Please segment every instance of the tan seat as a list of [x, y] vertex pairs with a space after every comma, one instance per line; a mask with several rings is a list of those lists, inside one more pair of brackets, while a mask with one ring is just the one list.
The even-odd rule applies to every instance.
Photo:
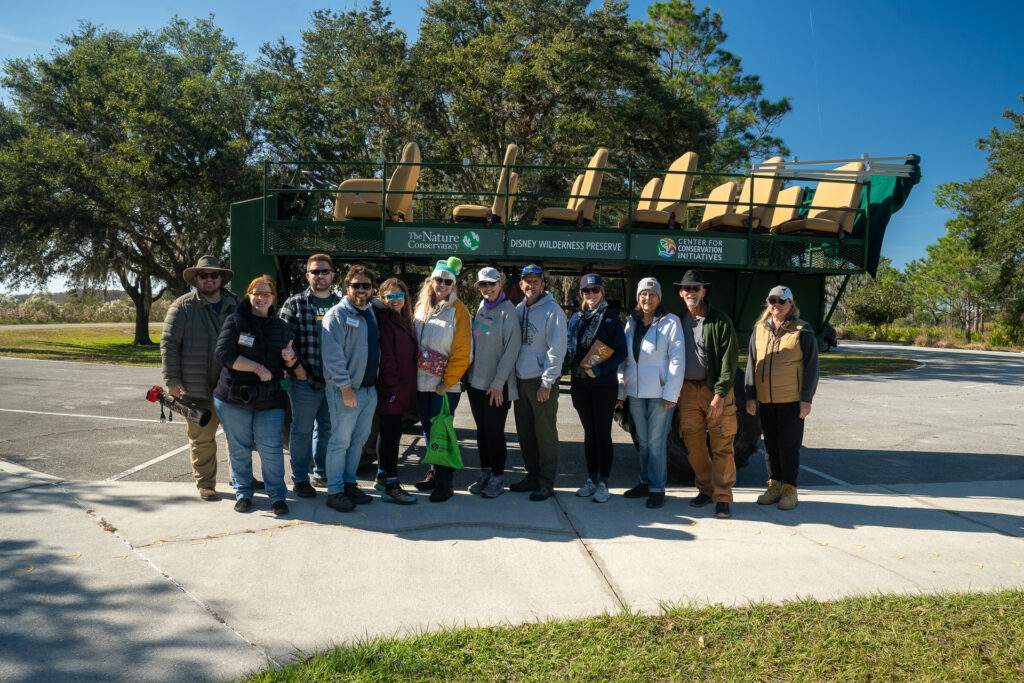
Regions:
[[798, 217], [803, 199], [803, 188], [799, 186], [794, 186], [780, 191], [777, 196], [776, 201], [776, 205], [764, 219], [762, 225], [771, 229], [780, 224]]
[[[774, 172], [752, 174], [746, 178], [740, 191], [735, 211], [728, 212], [703, 221], [695, 229], [699, 231], [713, 229], [726, 232], [743, 232], [760, 227], [772, 209], [770, 205], [774, 204], [782, 184], [781, 178]], [[783, 162], [782, 157], [773, 157], [766, 163], [777, 164]]]
[[[773, 234], [789, 234], [798, 232], [825, 233], [837, 235], [842, 239], [849, 233], [855, 220], [863, 186], [862, 182], [839, 182], [822, 179], [818, 184], [806, 217], [796, 218], [774, 225], [771, 230]], [[852, 162], [836, 168], [838, 178], [851, 178], [852, 173], [864, 173], [865, 165], [860, 162]]]
[[566, 208], [570, 210], [575, 210], [576, 206], [582, 201], [583, 197], [579, 196], [585, 178], [585, 174], [578, 174], [574, 180], [570, 193]]
[[[609, 151], [605, 148], [600, 148], [591, 159], [581, 183], [577, 177], [579, 185], [578, 191], [575, 182], [572, 194], [579, 195], [574, 206], [560, 207], [549, 207], [540, 210], [536, 224], [545, 225], [574, 225], [578, 227], [591, 222], [596, 206], [596, 197], [599, 193], [604, 173], [601, 169], [607, 166]], [[570, 204], [574, 201], [570, 197]]]
[[511, 167], [515, 162], [519, 148], [514, 144], [509, 144], [506, 149], [498, 185], [493, 202], [491, 206], [471, 205], [458, 205], [452, 211], [453, 220], [460, 222], [484, 222], [489, 225], [493, 222], [503, 223], [507, 221], [514, 197], [508, 196], [508, 206], [506, 206], [506, 191], [510, 195], [516, 191], [512, 186], [512, 176], [515, 176], [517, 186], [518, 174], [511, 172]]
[[[405, 145], [401, 159], [402, 165], [397, 167], [388, 183], [385, 195], [384, 218], [390, 221], [412, 221], [412, 198], [419, 176], [421, 157], [417, 143], [411, 142]], [[381, 193], [383, 185], [383, 179], [348, 179], [339, 184], [334, 210], [334, 220], [340, 222], [350, 219], [357, 220], [378, 220], [382, 218]]]
[[715, 217], [729, 213], [733, 210], [737, 194], [737, 182], [731, 181], [714, 188], [705, 200], [705, 207], [701, 223], [702, 224], [714, 219]]
[[[675, 160], [670, 166], [661, 185], [656, 201], [650, 206], [643, 206], [643, 194], [641, 204], [631, 217], [633, 227], [672, 228], [681, 221], [692, 190], [698, 159], [696, 153], [687, 152]], [[619, 227], [625, 227], [626, 219], [619, 222]]]
[[[662, 179], [659, 177], [655, 177], [648, 182], [642, 190], [635, 213], [642, 211], [650, 211], [654, 210], [662, 187]], [[622, 228], [627, 226], [628, 222], [628, 216], [623, 216], [618, 223], [618, 227]]]

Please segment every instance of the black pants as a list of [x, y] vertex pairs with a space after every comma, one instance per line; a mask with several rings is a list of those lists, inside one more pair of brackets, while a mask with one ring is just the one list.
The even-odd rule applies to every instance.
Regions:
[[402, 431], [403, 415], [386, 415], [380, 414], [379, 419], [378, 442], [378, 469], [384, 471], [386, 478], [397, 478], [397, 467], [398, 453]]
[[768, 473], [770, 478], [796, 487], [799, 468], [800, 452], [804, 428], [804, 420], [799, 417], [800, 402], [790, 403], [760, 403], [759, 409], [765, 447]]
[[578, 386], [571, 389], [571, 394], [573, 405], [580, 417], [584, 431], [584, 446], [588, 474], [595, 483], [603, 480], [606, 484], [610, 474], [613, 457], [613, 445], [611, 435], [614, 405], [617, 399], [618, 386]]
[[508, 399], [507, 390], [503, 391], [503, 401], [500, 407], [491, 405], [486, 391], [469, 387], [467, 391], [472, 414], [476, 425], [478, 449], [481, 469], [490, 471], [496, 475], [503, 475], [507, 456], [507, 445], [505, 437], [505, 426], [511, 403]]

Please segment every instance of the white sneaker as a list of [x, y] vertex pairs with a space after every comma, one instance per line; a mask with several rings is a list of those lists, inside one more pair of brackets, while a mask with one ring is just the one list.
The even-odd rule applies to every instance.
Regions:
[[605, 483], [603, 482], [597, 485], [596, 490], [591, 501], [598, 503], [606, 503], [610, 498], [610, 493]]
[[575, 494], [579, 497], [589, 497], [593, 495], [597, 489], [597, 487], [589, 477], [584, 484], [584, 485], [579, 488]]

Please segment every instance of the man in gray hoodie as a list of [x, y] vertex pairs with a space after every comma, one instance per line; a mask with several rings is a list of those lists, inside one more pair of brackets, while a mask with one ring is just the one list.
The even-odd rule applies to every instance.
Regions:
[[530, 500], [542, 502], [553, 495], [560, 451], [560, 444], [557, 429], [558, 383], [567, 347], [567, 326], [565, 313], [546, 289], [546, 282], [541, 267], [534, 265], [523, 267], [520, 286], [526, 298], [517, 307], [522, 336], [522, 344], [516, 365], [516, 374], [519, 399], [514, 402], [515, 417], [522, 455], [527, 473], [526, 478], [508, 487], [512, 491], [531, 491]]

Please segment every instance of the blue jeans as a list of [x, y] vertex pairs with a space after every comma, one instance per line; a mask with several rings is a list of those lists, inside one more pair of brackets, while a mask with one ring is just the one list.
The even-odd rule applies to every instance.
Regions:
[[667, 463], [666, 458], [667, 438], [674, 409], [662, 409], [662, 398], [638, 398], [629, 396], [629, 411], [635, 425], [639, 444], [640, 482], [648, 485], [651, 492], [664, 492], [667, 479]]
[[377, 396], [375, 387], [353, 389], [358, 403], [352, 408], [345, 406], [340, 388], [328, 385], [325, 389], [332, 427], [331, 436], [327, 446], [326, 459], [326, 471], [328, 483], [327, 491], [329, 495], [343, 492], [345, 484], [357, 484], [357, 469], [361, 458], [362, 448], [370, 434], [377, 403]]
[[293, 482], [308, 482], [311, 460], [313, 465], [313, 477], [326, 479], [326, 452], [331, 433], [330, 413], [324, 389], [312, 389], [307, 381], [292, 379], [289, 393], [292, 415], [289, 443], [291, 478]]
[[256, 449], [261, 459], [261, 467], [267, 495], [272, 502], [285, 499], [287, 490], [284, 479], [282, 432], [285, 409], [254, 411], [239, 408], [214, 397], [213, 402], [217, 415], [223, 427], [228, 447], [231, 470], [231, 482], [236, 491], [236, 499], [253, 497], [253, 479], [252, 450]]
[[[434, 391], [427, 392], [417, 391], [417, 411], [423, 428], [425, 453], [428, 452], [431, 420], [440, 413], [444, 397], [439, 395]], [[435, 481], [443, 483], [451, 483], [454, 478], [454, 469], [446, 466], [434, 465]], [[461, 396], [461, 392], [447, 392], [449, 410], [453, 416]]]

